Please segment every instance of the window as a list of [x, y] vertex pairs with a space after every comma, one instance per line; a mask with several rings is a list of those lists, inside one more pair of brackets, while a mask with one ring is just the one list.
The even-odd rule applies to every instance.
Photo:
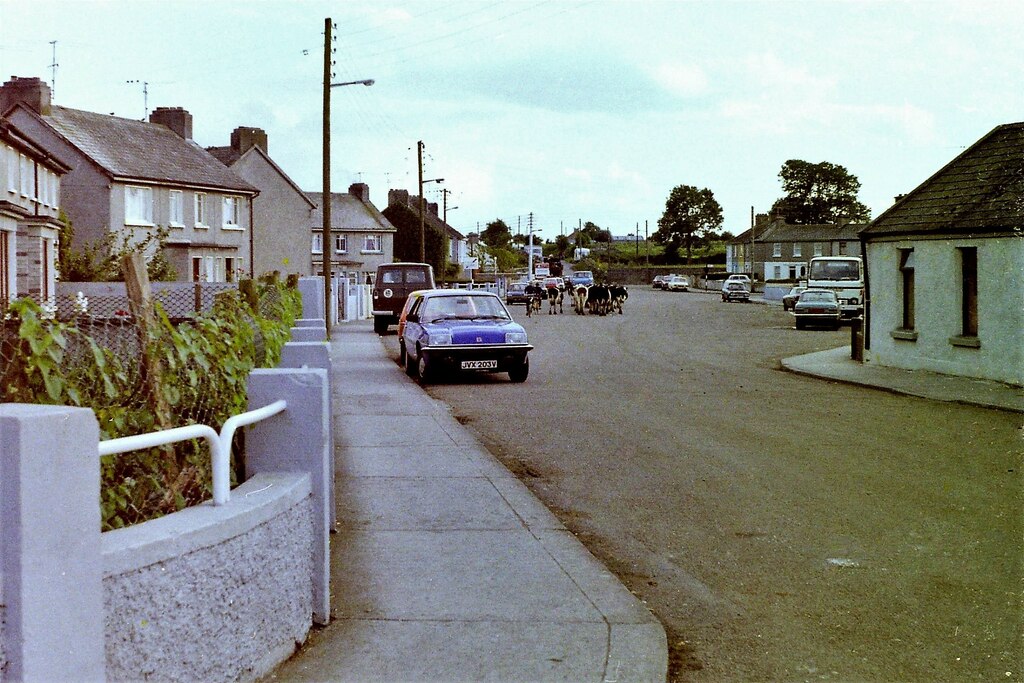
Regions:
[[183, 192], [178, 190], [171, 190], [169, 194], [169, 215], [168, 222], [170, 226], [180, 227], [184, 227], [183, 200]]
[[323, 237], [322, 232], [314, 232], [312, 235], [312, 246], [311, 251], [315, 254], [323, 254]]
[[0, 230], [0, 303], [6, 311], [11, 292], [10, 290], [9, 257], [10, 253], [9, 232], [5, 230]]
[[206, 193], [196, 193], [194, 197], [194, 226], [197, 228], [208, 228], [207, 215], [207, 197]]
[[782, 257], [782, 247], [781, 243], [773, 243], [773, 257]]
[[343, 234], [337, 234], [334, 239], [335, 243], [335, 249], [336, 253], [347, 253], [347, 236]]
[[153, 192], [151, 187], [125, 186], [125, 225], [153, 225]]
[[823, 256], [823, 248], [822, 243], [815, 242], [813, 245], [813, 250], [814, 256]]
[[782, 279], [782, 265], [773, 265], [773, 279], [778, 280]]
[[913, 330], [915, 326], [915, 309], [914, 305], [915, 291], [914, 260], [914, 249], [900, 249], [900, 267], [902, 286], [902, 322], [901, 328], [905, 330]]
[[15, 194], [18, 192], [20, 184], [19, 181], [19, 154], [10, 148], [5, 148], [5, 154], [7, 161], [7, 186], [8, 192]]
[[838, 247], [838, 255], [847, 255], [847, 242], [843, 241], [840, 241]]
[[225, 258], [225, 281], [231, 283], [235, 282], [235, 268], [236, 259], [228, 257], [229, 258]]
[[223, 198], [223, 216], [222, 227], [226, 229], [240, 229], [239, 218], [240, 202], [240, 198], [236, 196], [228, 196]]
[[31, 159], [24, 155], [20, 155], [20, 184], [21, 196], [29, 198], [35, 199], [35, 180], [33, 170], [33, 165]]
[[364, 237], [364, 244], [362, 252], [381, 252], [381, 236], [370, 234]]
[[977, 269], [977, 249], [973, 247], [959, 248], [961, 264], [962, 316], [962, 337], [978, 337], [978, 292]]
[[192, 257], [192, 282], [201, 282], [202, 261], [202, 257]]
[[802, 244], [798, 242], [793, 244], [793, 256], [798, 257], [802, 256]]

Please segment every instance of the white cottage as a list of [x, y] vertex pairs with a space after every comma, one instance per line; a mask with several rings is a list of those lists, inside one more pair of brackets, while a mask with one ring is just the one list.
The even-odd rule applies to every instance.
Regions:
[[865, 334], [865, 362], [906, 369], [917, 369], [1024, 385], [1024, 122], [998, 126], [859, 232], [866, 260], [868, 297]]

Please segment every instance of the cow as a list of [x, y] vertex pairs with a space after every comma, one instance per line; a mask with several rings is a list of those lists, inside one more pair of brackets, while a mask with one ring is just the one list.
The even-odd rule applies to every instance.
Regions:
[[623, 305], [626, 299], [628, 299], [628, 292], [625, 286], [614, 284], [609, 287], [610, 303], [610, 310], [617, 310], [619, 314], [623, 314]]
[[609, 290], [608, 286], [602, 283], [593, 285], [589, 288], [587, 298], [587, 304], [591, 313], [603, 316], [607, 314], [610, 305]]
[[555, 314], [564, 312], [563, 305], [564, 293], [558, 286], [549, 286], [547, 289], [547, 297], [549, 304], [549, 314]]
[[527, 317], [531, 317], [533, 312], [535, 311], [539, 312], [541, 307], [541, 296], [544, 295], [540, 286], [531, 282], [525, 287], [524, 292], [528, 298], [526, 304], [526, 313]]
[[577, 314], [580, 315], [585, 315], [585, 309], [588, 296], [588, 286], [581, 284], [574, 286], [573, 293], [573, 305]]

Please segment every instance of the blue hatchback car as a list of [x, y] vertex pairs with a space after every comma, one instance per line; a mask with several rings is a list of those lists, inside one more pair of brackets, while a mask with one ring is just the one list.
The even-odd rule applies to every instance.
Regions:
[[480, 372], [507, 372], [512, 382], [524, 382], [529, 374], [528, 352], [532, 350], [523, 327], [515, 322], [499, 297], [487, 291], [445, 290], [424, 291], [408, 312], [399, 345], [401, 361], [409, 375], [425, 383], [445, 372], [467, 371]]

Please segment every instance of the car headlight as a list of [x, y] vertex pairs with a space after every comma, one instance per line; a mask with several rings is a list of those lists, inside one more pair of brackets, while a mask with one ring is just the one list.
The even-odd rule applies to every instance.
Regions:
[[854, 297], [849, 299], [849, 304], [852, 305], [856, 305], [859, 303], [858, 298]]
[[430, 332], [428, 339], [429, 339], [428, 346], [443, 346], [452, 344], [452, 335], [450, 331], [445, 331], [441, 332]]
[[527, 336], [525, 332], [507, 332], [505, 336], [505, 344], [527, 344]]

